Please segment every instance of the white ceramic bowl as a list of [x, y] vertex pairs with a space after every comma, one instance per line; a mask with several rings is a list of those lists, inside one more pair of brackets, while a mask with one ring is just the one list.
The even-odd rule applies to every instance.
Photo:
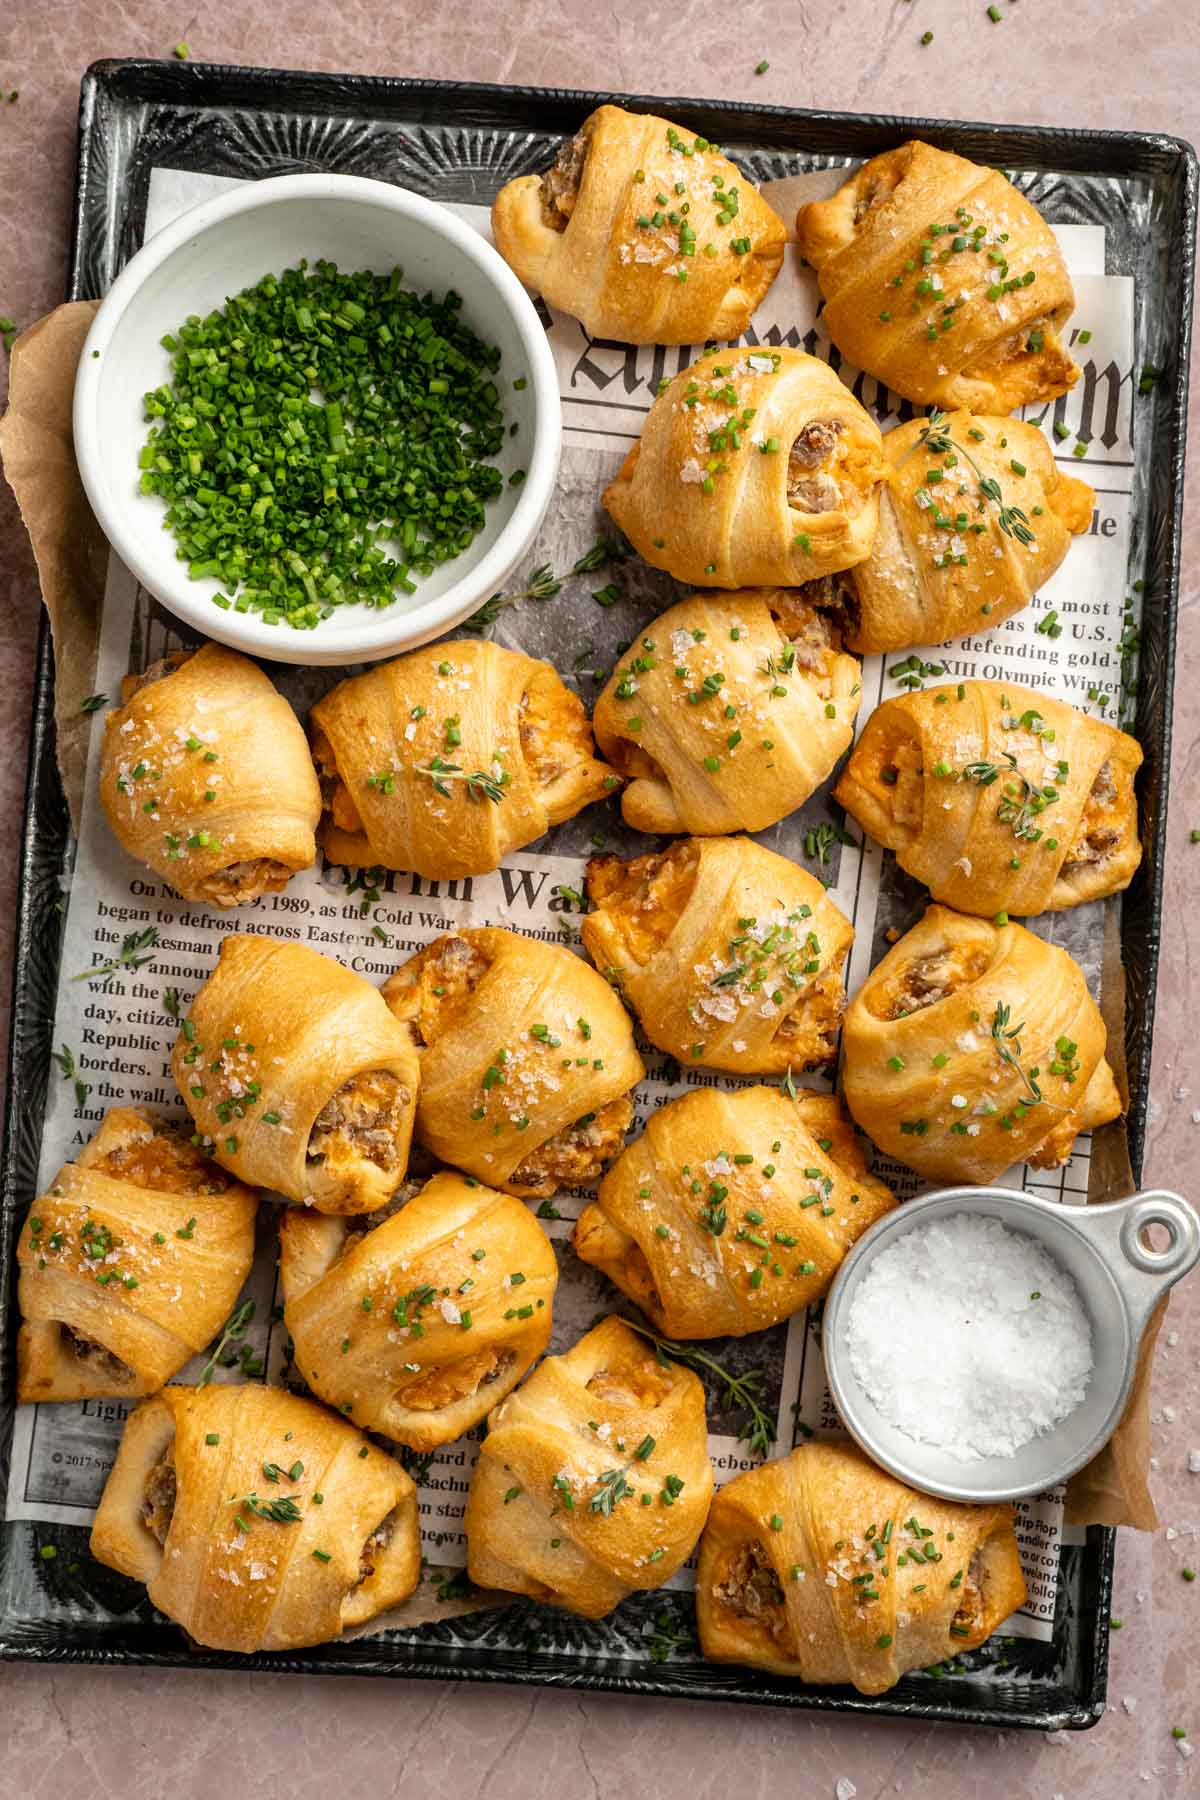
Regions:
[[[259, 657], [295, 663], [340, 664], [377, 659], [427, 642], [464, 619], [502, 586], [528, 549], [552, 495], [561, 449], [561, 407], [553, 357], [534, 305], [494, 248], [447, 208], [404, 189], [368, 179], [332, 174], [301, 174], [248, 183], [186, 212], [150, 239], [121, 273], [98, 310], [81, 357], [74, 395], [74, 442], [81, 475], [97, 519], [120, 557], [149, 591], [198, 632]], [[328, 258], [345, 271], [403, 269], [404, 286], [420, 292], [454, 290], [463, 297], [463, 317], [481, 339], [499, 346], [502, 357], [497, 379], [506, 418], [519, 426], [495, 460], [507, 479], [502, 494], [488, 505], [486, 525], [467, 549], [383, 610], [356, 604], [340, 607], [314, 630], [302, 631], [213, 605], [220, 582], [189, 579], [164, 522], [165, 502], [139, 492], [138, 452], [148, 433], [142, 395], [170, 379], [170, 356], [159, 340], [192, 313], [207, 313], [269, 272], [278, 273], [304, 259]], [[507, 476], [520, 467], [527, 471], [523, 484], [509, 487]]]

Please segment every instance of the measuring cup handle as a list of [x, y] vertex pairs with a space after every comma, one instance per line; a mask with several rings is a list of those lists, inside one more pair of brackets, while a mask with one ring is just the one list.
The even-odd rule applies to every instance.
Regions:
[[[1147, 1274], [1175, 1282], [1200, 1260], [1200, 1217], [1192, 1206], [1179, 1195], [1167, 1190], [1150, 1190], [1134, 1196], [1123, 1205], [1129, 1210], [1121, 1225], [1120, 1244], [1125, 1257], [1133, 1266]], [[1169, 1233], [1169, 1243], [1158, 1251], [1143, 1242], [1142, 1232], [1156, 1223]]]
[[[1080, 1221], [1102, 1251], [1133, 1312], [1143, 1322], [1162, 1295], [1200, 1260], [1200, 1216], [1186, 1199], [1168, 1190], [1148, 1190], [1121, 1201], [1080, 1209]], [[1163, 1227], [1169, 1236], [1166, 1246], [1158, 1250], [1144, 1242], [1142, 1234], [1152, 1225]]]

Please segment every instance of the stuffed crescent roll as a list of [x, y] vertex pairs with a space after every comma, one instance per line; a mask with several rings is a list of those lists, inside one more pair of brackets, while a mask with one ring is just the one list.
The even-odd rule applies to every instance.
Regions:
[[508, 853], [529, 843], [617, 785], [616, 776], [594, 758], [591, 731], [579, 699], [569, 691], [551, 666], [486, 640], [454, 640], [381, 664], [339, 684], [312, 708], [313, 751], [327, 800], [321, 843], [331, 863], [414, 871], [433, 880], [493, 871]]
[[602, 1269], [637, 1304], [660, 1332], [678, 1340], [746, 1334], [767, 1328], [823, 1296], [846, 1253], [867, 1228], [896, 1204], [890, 1191], [870, 1174], [857, 1139], [835, 1096], [812, 1094], [793, 1100], [775, 1087], [744, 1087], [732, 1093], [698, 1088], [652, 1113], [643, 1135], [628, 1147], [602, 1181], [596, 1203], [586, 1206], [575, 1225], [574, 1246], [581, 1259]]
[[1067, 391], [1080, 375], [1059, 336], [1075, 305], [1071, 281], [1054, 233], [1038, 212], [1001, 173], [915, 140], [863, 163], [832, 198], [802, 206], [795, 225], [800, 252], [817, 269], [828, 333], [843, 355], [912, 402], [1004, 414]]
[[106, 714], [99, 768], [100, 798], [110, 827], [124, 849], [164, 878], [185, 900], [228, 908], [283, 889], [293, 873], [311, 866], [317, 853], [314, 834], [320, 815], [320, 794], [302, 725], [266, 675], [250, 659], [210, 642], [194, 653], [176, 652], [122, 683], [122, 706]]
[[254, 1383], [193, 1388], [170, 1385], [130, 1415], [93, 1524], [90, 1549], [97, 1560], [145, 1583], [152, 1604], [204, 1647], [248, 1654], [324, 1643], [407, 1599], [420, 1580], [420, 1549], [415, 1487], [399, 1464], [369, 1444], [357, 1429], [312, 1402]]
[[733, 589], [764, 585], [793, 585], [858, 564], [869, 553], [877, 528], [879, 489], [888, 476], [878, 427], [828, 364], [797, 349], [712, 350], [676, 377], [654, 401], [641, 434], [603, 498], [607, 510], [646, 562], [691, 585]]
[[601, 750], [629, 783], [622, 796], [623, 817], [636, 829], [651, 833], [721, 834], [765, 829], [800, 806], [821, 784], [850, 743], [861, 692], [860, 666], [844, 652], [833, 617], [806, 604], [799, 595], [776, 589], [749, 589], [735, 594], [689, 597], [660, 616], [613, 674], [595, 704], [594, 727]]
[[34, 1202], [18, 1242], [20, 1328], [17, 1341], [18, 1401], [25, 1403], [143, 1395], [157, 1390], [214, 1337], [234, 1306], [252, 1264], [258, 1194], [240, 1185], [192, 1145], [182, 1130], [138, 1106], [111, 1109], [91, 1141]]
[[361, 1426], [423, 1451], [461, 1437], [516, 1385], [549, 1342], [558, 1269], [553, 1246], [523, 1203], [451, 1172], [441, 1172], [382, 1222], [324, 1217], [292, 1207], [285, 1212], [281, 1228], [280, 1270], [285, 1319], [301, 1374], [317, 1396]]
[[579, 923], [587, 953], [631, 1005], [651, 1043], [678, 1059], [742, 1074], [782, 1074], [786, 1069], [819, 1066], [832, 1060], [845, 999], [843, 973], [854, 930], [818, 880], [787, 859], [741, 836], [681, 840], [662, 851], [623, 862], [615, 856], [593, 857], [587, 868], [587, 891], [592, 908]]
[[589, 335], [634, 344], [690, 344], [738, 338], [783, 264], [786, 227], [741, 173], [707, 141], [658, 117], [605, 104], [592, 113], [573, 137], [564, 141], [550, 170], [507, 182], [492, 205], [495, 244], [522, 281], [560, 310], [579, 318]]
[[224, 940], [216, 967], [195, 998], [172, 1052], [172, 1070], [206, 1152], [238, 1177], [330, 1214], [369, 1212], [385, 1204], [405, 1177], [420, 1068], [409, 1034], [395, 1023], [376, 988], [336, 961], [295, 942], [240, 935]]
[[421, 1089], [416, 1128], [419, 1140], [438, 1157], [495, 1186], [522, 1196], [547, 1197], [559, 1188], [590, 1183], [619, 1151], [634, 1113], [630, 1093], [644, 1073], [627, 1013], [607, 982], [571, 951], [499, 928], [471, 928], [439, 938], [405, 963], [384, 985], [383, 995], [395, 1018], [410, 1032], [420, 1057]]
[[869, 556], [851, 570], [810, 583], [801, 591], [812, 604], [840, 609], [846, 644], [863, 653], [909, 648], [992, 629], [1025, 607], [1065, 559], [1072, 535], [1086, 531], [1093, 517], [1094, 491], [1084, 482], [1059, 473], [1045, 435], [1017, 419], [980, 417], [958, 412], [914, 420], [887, 433], [882, 443], [893, 476], [881, 495], [878, 533]]
[[1080, 968], [1067, 952], [1014, 923], [999, 925], [933, 905], [873, 970], [848, 1009], [843, 1026], [843, 1093], [850, 1112], [877, 1145], [927, 1179], [987, 1183], [1017, 1162], [1050, 1169], [1068, 1160], [1077, 1134], [1118, 1118], [1123, 1107], [1105, 1056], [1106, 1028]]
[[696, 1375], [676, 1363], [659, 1363], [649, 1345], [619, 1319], [609, 1316], [561, 1356], [548, 1357], [492, 1414], [471, 1483], [466, 1520], [469, 1576], [481, 1586], [514, 1591], [592, 1618], [604, 1617], [631, 1591], [658, 1588], [681, 1567], [697, 1541], [707, 1513], [714, 1480], [708, 1450], [703, 1387]]
[[718, 1491], [701, 1544], [697, 1588], [698, 1627], [703, 1654], [711, 1660], [749, 1665], [813, 1685], [849, 1683], [866, 1695], [885, 1693], [905, 1674], [979, 1647], [1027, 1597], [1010, 1505], [963, 1506], [922, 1495], [893, 1479], [847, 1443], [808, 1443], [785, 1457], [738, 1475]]
[[1136, 740], [1116, 728], [1036, 691], [995, 681], [973, 681], [895, 696], [879, 707], [866, 724], [834, 795], [872, 837], [894, 851], [901, 866], [928, 887], [934, 899], [965, 912], [1030, 914], [1063, 909], [1125, 889], [1141, 861], [1134, 782], [1143, 754]]

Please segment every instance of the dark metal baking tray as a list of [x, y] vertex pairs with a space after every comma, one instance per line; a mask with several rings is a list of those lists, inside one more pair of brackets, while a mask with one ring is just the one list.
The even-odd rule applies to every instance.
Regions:
[[[441, 199], [484, 201], [511, 175], [546, 166], [555, 143], [604, 99], [675, 116], [726, 147], [757, 180], [858, 160], [914, 135], [1009, 171], [1056, 223], [1104, 223], [1109, 270], [1136, 278], [1136, 368], [1150, 362], [1162, 373], [1139, 418], [1133, 560], [1146, 578], [1136, 729], [1147, 754], [1139, 791], [1146, 859], [1123, 907], [1132, 1164], [1141, 1171], [1160, 931], [1197, 193], [1197, 165], [1190, 147], [1173, 137], [824, 113], [730, 103], [137, 61], [95, 63], [82, 81], [77, 192], [69, 286], [71, 298], [101, 296], [141, 241], [150, 171], [158, 165], [253, 177], [303, 170], [336, 170], [395, 181]], [[418, 1629], [286, 1655], [236, 1658], [189, 1649], [179, 1631], [150, 1608], [142, 1589], [90, 1560], [82, 1530], [19, 1523], [0, 1525], [0, 1658], [480, 1679], [901, 1716], [1005, 1727], [1086, 1728], [1104, 1712], [1114, 1532], [1090, 1527], [1082, 1544], [1064, 1547], [1053, 1642], [996, 1641], [940, 1674], [914, 1673], [878, 1700], [703, 1663], [695, 1646], [689, 1598], [646, 1594], [627, 1601], [610, 1620], [595, 1625], [523, 1603]], [[0, 1223], [0, 1477], [6, 1484], [14, 1403], [14, 1228], [34, 1194], [62, 919], [60, 878], [74, 849], [53, 755], [53, 660], [45, 628], [39, 646], [24, 825]], [[653, 1660], [651, 1630], [676, 1639], [666, 1661]]]

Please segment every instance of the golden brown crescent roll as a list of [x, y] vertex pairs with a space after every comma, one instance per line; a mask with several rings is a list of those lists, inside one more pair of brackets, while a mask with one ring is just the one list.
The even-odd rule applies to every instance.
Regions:
[[506, 854], [531, 842], [617, 785], [615, 775], [594, 759], [591, 731], [579, 699], [567, 689], [552, 666], [481, 638], [429, 646], [342, 682], [312, 708], [313, 752], [325, 787], [328, 808], [321, 834], [323, 851], [332, 863], [413, 871], [434, 880], [483, 873], [496, 869]]
[[938, 419], [914, 420], [886, 434], [883, 447], [893, 475], [881, 496], [878, 533], [870, 555], [853, 569], [809, 583], [803, 591], [812, 604], [841, 608], [846, 644], [862, 653], [908, 648], [994, 627], [1023, 608], [1066, 557], [1072, 536], [1088, 529], [1095, 496], [1088, 484], [1058, 472], [1048, 441], [1038, 429], [1015, 419], [978, 417], [960, 411]]
[[545, 1358], [529, 1378], [493, 1411], [471, 1482], [465, 1519], [470, 1577], [484, 1587], [506, 1589], [595, 1619], [608, 1614], [631, 1591], [659, 1588], [684, 1564], [702, 1530], [714, 1482], [708, 1451], [703, 1387], [697, 1376], [676, 1363], [659, 1363], [649, 1345], [622, 1321], [612, 1315], [587, 1333], [564, 1355]]
[[156, 1391], [213, 1338], [232, 1309], [252, 1264], [257, 1197], [205, 1157], [178, 1128], [139, 1106], [111, 1109], [93, 1139], [59, 1171], [47, 1192], [36, 1199], [18, 1241], [20, 1327], [17, 1346], [19, 1402], [66, 1401], [103, 1396], [137, 1396]]
[[730, 595], [692, 596], [662, 613], [614, 671], [596, 703], [593, 726], [602, 752], [630, 782], [621, 797], [626, 822], [644, 832], [713, 834], [766, 829], [805, 802], [827, 776], [851, 741], [861, 692], [861, 670], [855, 659], [843, 653], [834, 617], [779, 589], [750, 589]]
[[935, 899], [964, 911], [991, 916], [1000, 911], [1025, 915], [1064, 909], [1126, 888], [1140, 860], [1134, 778], [1143, 758], [1139, 744], [1119, 729], [1035, 690], [995, 681], [972, 681], [903, 694], [884, 702], [867, 721], [834, 795], [873, 838], [894, 851], [901, 866], [928, 888]]
[[216, 967], [196, 996], [172, 1052], [172, 1071], [207, 1152], [239, 1178], [329, 1213], [367, 1213], [385, 1204], [404, 1178], [416, 1104], [419, 1064], [408, 1033], [396, 1025], [376, 987], [331, 958], [295, 942], [239, 935], [224, 939]]
[[321, 798], [304, 731], [292, 709], [254, 662], [211, 642], [194, 653], [176, 652], [122, 683], [122, 706], [106, 714], [100, 761], [100, 798], [110, 827], [124, 849], [164, 878], [186, 900], [230, 908], [284, 888], [292, 874], [314, 863]]
[[575, 1227], [574, 1246], [581, 1259], [596, 1266], [637, 1303], [658, 1330], [675, 1339], [740, 1336], [767, 1328], [823, 1296], [846, 1253], [868, 1227], [896, 1204], [890, 1191], [870, 1174], [855, 1134], [833, 1095], [808, 1094], [794, 1101], [775, 1087], [753, 1086], [730, 1092], [699, 1088], [651, 1113], [644, 1134], [628, 1147], [601, 1183], [597, 1202], [584, 1208]]
[[395, 1017], [411, 1032], [420, 1056], [421, 1084], [416, 1130], [419, 1140], [440, 1158], [493, 1185], [519, 1195], [545, 1198], [560, 1188], [590, 1183], [618, 1152], [634, 1113], [630, 1093], [644, 1073], [627, 1013], [607, 982], [572, 951], [500, 928], [467, 928], [439, 938], [402, 964], [381, 992]]
[[879, 489], [887, 474], [879, 428], [828, 364], [797, 349], [713, 349], [676, 377], [654, 401], [641, 434], [602, 497], [607, 510], [646, 561], [686, 583], [715, 588], [796, 584], [855, 565], [869, 553], [877, 528]]
[[828, 334], [845, 357], [911, 401], [1001, 414], [1064, 393], [1080, 374], [1058, 336], [1076, 304], [1070, 278], [1053, 230], [1002, 174], [916, 140], [865, 162], [831, 198], [802, 206], [795, 225], [800, 252], [817, 270]]
[[285, 1323], [293, 1341], [297, 1366], [314, 1393], [358, 1424], [418, 1450], [429, 1450], [462, 1435], [515, 1386], [549, 1342], [558, 1268], [552, 1244], [523, 1202], [451, 1172], [440, 1172], [382, 1223], [331, 1218], [289, 1207], [281, 1225], [280, 1267]]
[[782, 265], [788, 229], [738, 169], [705, 140], [658, 117], [604, 104], [590, 115], [575, 136], [563, 142], [553, 166], [542, 176], [522, 176], [505, 184], [492, 206], [492, 224], [497, 247], [522, 281], [559, 309], [579, 319], [590, 335], [633, 344], [690, 344], [739, 338]]
[[844, 969], [854, 930], [817, 879], [789, 860], [742, 836], [679, 840], [663, 851], [623, 861], [615, 856], [594, 857], [587, 866], [587, 892], [592, 908], [579, 922], [587, 953], [632, 1006], [650, 1042], [681, 1060], [742, 1074], [782, 1074], [789, 1067], [811, 1067], [832, 1061], [845, 998]]
[[90, 1548], [97, 1560], [145, 1583], [152, 1604], [205, 1647], [241, 1653], [290, 1649], [325, 1642], [397, 1605], [415, 1590], [421, 1573], [416, 1491], [405, 1471], [348, 1423], [317, 1405], [279, 1390], [250, 1383], [168, 1387], [130, 1415], [93, 1524]]
[[877, 1145], [928, 1179], [987, 1183], [1022, 1160], [1042, 1169], [1068, 1160], [1077, 1134], [1116, 1119], [1123, 1108], [1105, 1055], [1106, 1028], [1079, 966], [1067, 952], [1014, 923], [999, 925], [934, 904], [873, 970], [846, 1012], [843, 1030], [843, 1093], [852, 1115]]
[[718, 1491], [701, 1542], [696, 1596], [700, 1643], [705, 1658], [760, 1668], [813, 1685], [851, 1683], [863, 1694], [883, 1694], [912, 1669], [924, 1668], [978, 1647], [1025, 1602], [1026, 1592], [1010, 1505], [964, 1506], [920, 1494], [889, 1476], [848, 1443], [819, 1441], [737, 1476]]

